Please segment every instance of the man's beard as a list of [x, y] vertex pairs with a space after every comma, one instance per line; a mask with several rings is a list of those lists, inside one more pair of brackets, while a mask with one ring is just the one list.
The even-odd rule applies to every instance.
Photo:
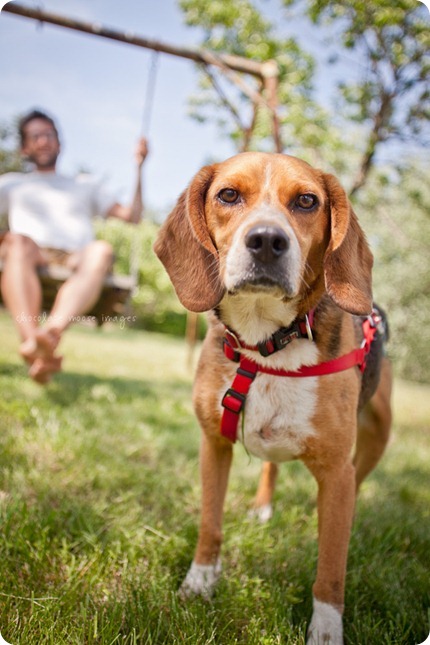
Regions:
[[53, 153], [48, 156], [44, 156], [37, 154], [29, 155], [27, 156], [27, 160], [31, 163], [35, 165], [38, 169], [54, 168], [58, 157], [58, 153]]

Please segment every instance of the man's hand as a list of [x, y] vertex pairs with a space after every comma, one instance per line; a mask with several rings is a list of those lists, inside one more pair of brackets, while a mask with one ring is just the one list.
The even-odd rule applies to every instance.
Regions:
[[138, 142], [135, 152], [135, 158], [138, 166], [141, 167], [143, 164], [148, 154], [148, 144], [146, 139], [145, 138], [141, 138]]

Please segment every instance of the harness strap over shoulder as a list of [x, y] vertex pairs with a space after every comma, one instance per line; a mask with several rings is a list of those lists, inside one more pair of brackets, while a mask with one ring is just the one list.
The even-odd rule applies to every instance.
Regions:
[[[224, 342], [224, 352], [227, 358], [234, 361], [239, 361], [239, 366], [232, 384], [225, 394], [222, 400], [223, 412], [221, 423], [221, 434], [234, 443], [237, 438], [237, 430], [240, 414], [244, 409], [249, 390], [258, 372], [277, 376], [294, 378], [301, 377], [321, 376], [346, 370], [357, 365], [362, 373], [366, 365], [366, 359], [375, 336], [380, 318], [377, 312], [373, 311], [371, 315], [365, 318], [362, 323], [363, 335], [363, 341], [360, 347], [343, 356], [311, 366], [303, 366], [295, 371], [281, 370], [262, 366], [240, 353], [238, 349], [258, 349], [260, 346], [252, 347], [243, 344], [230, 330], [226, 331]], [[234, 348], [230, 344], [232, 335], [235, 343]]]

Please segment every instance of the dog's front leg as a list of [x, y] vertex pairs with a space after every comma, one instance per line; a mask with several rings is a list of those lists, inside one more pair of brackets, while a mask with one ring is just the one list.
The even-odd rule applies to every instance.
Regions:
[[313, 613], [308, 632], [307, 645], [317, 645], [321, 643], [330, 643], [330, 645], [343, 645], [343, 634], [342, 619], [347, 556], [355, 502], [355, 471], [352, 463], [347, 463], [339, 467], [326, 470], [311, 468], [317, 479], [319, 488], [318, 499], [319, 552], [316, 580], [313, 589]]
[[203, 434], [200, 455], [200, 470], [202, 489], [202, 503], [200, 528], [197, 548], [193, 562], [181, 587], [180, 592], [181, 596], [201, 595], [205, 598], [210, 598], [213, 592], [221, 571], [220, 554], [222, 539], [222, 523], [223, 509], [232, 457], [232, 445], [224, 439]]

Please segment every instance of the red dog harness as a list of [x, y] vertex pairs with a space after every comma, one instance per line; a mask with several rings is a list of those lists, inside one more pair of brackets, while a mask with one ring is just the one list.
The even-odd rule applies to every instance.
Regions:
[[363, 341], [360, 347], [343, 356], [311, 366], [303, 366], [296, 371], [289, 371], [262, 366], [241, 354], [240, 350], [245, 349], [257, 351], [263, 356], [268, 356], [284, 348], [293, 340], [299, 338], [307, 338], [312, 341], [312, 332], [313, 310], [303, 320], [294, 322], [290, 328], [281, 328], [268, 340], [255, 346], [245, 345], [229, 328], [225, 329], [223, 347], [225, 356], [234, 362], [239, 362], [239, 366], [232, 384], [223, 397], [222, 402], [224, 409], [221, 424], [221, 434], [234, 443], [237, 438], [237, 430], [240, 414], [243, 410], [250, 387], [258, 372], [285, 377], [305, 377], [326, 375], [346, 370], [357, 365], [362, 373], [365, 368], [367, 355], [381, 319], [378, 312], [374, 311], [362, 321]]

